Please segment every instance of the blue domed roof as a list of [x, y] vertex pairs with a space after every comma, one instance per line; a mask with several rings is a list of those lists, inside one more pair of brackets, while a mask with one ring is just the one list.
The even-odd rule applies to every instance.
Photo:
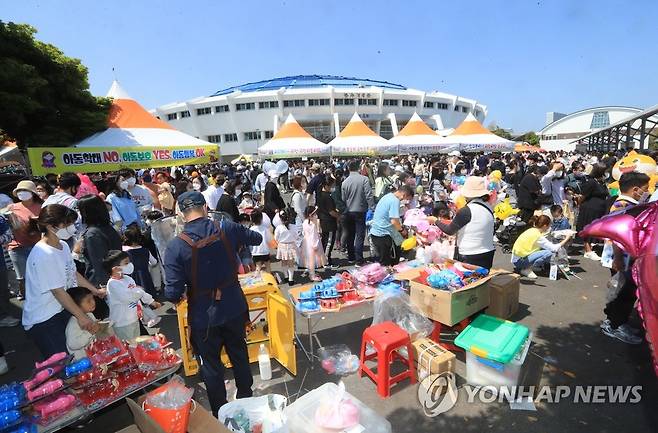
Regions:
[[405, 86], [384, 81], [329, 75], [299, 75], [297, 76], [281, 77], [268, 80], [260, 81], [227, 88], [219, 91], [210, 96], [217, 96], [226, 95], [236, 91], [251, 92], [270, 90], [277, 90], [281, 88], [302, 88], [325, 87], [331, 86], [336, 87], [368, 87], [373, 86], [401, 90], [407, 90]]

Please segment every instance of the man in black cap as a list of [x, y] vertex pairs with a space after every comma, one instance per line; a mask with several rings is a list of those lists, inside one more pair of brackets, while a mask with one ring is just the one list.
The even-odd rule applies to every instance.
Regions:
[[261, 244], [263, 236], [234, 222], [225, 221], [220, 224], [209, 219], [205, 199], [199, 191], [181, 193], [177, 201], [185, 220], [185, 226], [182, 233], [168, 244], [165, 255], [166, 297], [176, 303], [187, 296], [191, 343], [200, 364], [201, 377], [205, 383], [212, 412], [216, 416], [219, 408], [227, 402], [224, 380], [224, 367], [220, 359], [221, 348], [225, 348], [232, 365], [237, 389], [237, 398], [252, 397], [251, 387], [253, 383], [245, 338], [245, 314], [248, 308], [237, 277], [239, 262], [237, 253], [240, 248]]

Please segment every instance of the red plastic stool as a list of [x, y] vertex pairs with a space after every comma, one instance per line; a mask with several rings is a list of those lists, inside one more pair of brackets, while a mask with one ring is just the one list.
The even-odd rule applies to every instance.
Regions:
[[[390, 386], [409, 377], [412, 384], [416, 383], [416, 371], [414, 361], [413, 350], [409, 334], [392, 322], [388, 321], [371, 326], [365, 329], [363, 333], [360, 360], [359, 377], [365, 373], [376, 383], [378, 395], [386, 399], [390, 394]], [[396, 357], [407, 364], [408, 370], [390, 378], [390, 365]], [[377, 372], [375, 373], [364, 363], [377, 357]], [[403, 347], [407, 347], [408, 360], [401, 356], [397, 351]], [[369, 343], [376, 349], [374, 353], [366, 355], [366, 348]]]
[[434, 327], [432, 332], [430, 336], [431, 340], [437, 343], [444, 348], [452, 352], [463, 352], [464, 350], [453, 343], [449, 341], [441, 341], [441, 331], [450, 332], [462, 332], [471, 322], [473, 318], [469, 317], [452, 326], [444, 325], [437, 321], [432, 320]]

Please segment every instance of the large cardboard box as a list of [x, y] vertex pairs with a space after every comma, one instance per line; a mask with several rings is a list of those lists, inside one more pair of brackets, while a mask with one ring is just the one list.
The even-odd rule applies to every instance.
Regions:
[[456, 359], [455, 354], [442, 347], [431, 339], [427, 338], [421, 338], [412, 342], [414, 354], [414, 360], [416, 364], [418, 380], [421, 381], [430, 374], [438, 374], [446, 372], [454, 372]]
[[[134, 418], [134, 424], [119, 431], [118, 433], [165, 433], [163, 429], [150, 417], [142, 410], [141, 404], [145, 397], [143, 396], [136, 402], [130, 398], [125, 398]], [[231, 432], [206, 410], [198, 404], [190, 414], [187, 431], [189, 433], [229, 433]]]
[[452, 292], [436, 289], [421, 283], [415, 279], [410, 282], [411, 287], [410, 294], [411, 302], [415, 305], [429, 318], [449, 326], [453, 326], [468, 317], [486, 308], [489, 304], [489, 287], [488, 282], [497, 271], [492, 270], [488, 276]]
[[518, 311], [519, 304], [520, 279], [519, 275], [511, 273], [499, 273], [491, 278], [489, 282], [489, 306], [485, 311], [486, 314], [503, 319], [507, 319]]

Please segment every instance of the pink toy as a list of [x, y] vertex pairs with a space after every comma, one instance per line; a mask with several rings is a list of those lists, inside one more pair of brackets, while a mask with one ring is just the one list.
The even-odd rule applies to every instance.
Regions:
[[35, 410], [37, 411], [42, 418], [47, 418], [54, 414], [58, 412], [62, 412], [66, 411], [75, 405], [76, 400], [74, 396], [69, 394], [64, 394], [51, 401], [47, 401], [38, 403], [34, 405]]
[[35, 363], [35, 367], [38, 369], [45, 367], [58, 362], [64, 359], [69, 356], [66, 352], [61, 352], [51, 356], [51, 357], [40, 363]]
[[350, 400], [346, 399], [337, 404], [333, 401], [322, 404], [316, 410], [314, 419], [317, 426], [328, 429], [337, 430], [342, 430], [350, 428], [359, 423], [360, 415], [360, 409]]
[[93, 195], [98, 195], [98, 191], [96, 187], [91, 180], [87, 175], [78, 173], [77, 176], [80, 178], [81, 184], [76, 195], [78, 199], [86, 195], [92, 194]]
[[610, 215], [597, 220], [586, 226], [579, 236], [584, 237], [598, 237], [611, 239], [626, 252], [636, 259], [632, 270], [634, 279], [638, 287], [638, 309], [643, 319], [647, 338], [652, 350], [655, 374], [658, 375], [658, 355], [656, 351], [658, 347], [658, 271], [656, 266], [658, 246], [658, 201], [650, 204], [631, 207], [620, 213]]
[[55, 370], [51, 368], [47, 368], [38, 372], [33, 378], [27, 381], [23, 382], [23, 385], [27, 392], [29, 391], [55, 374]]
[[321, 364], [322, 368], [328, 373], [330, 374], [334, 374], [336, 370], [335, 368], [335, 364], [332, 359], [329, 358], [321, 360]]
[[63, 381], [60, 379], [55, 379], [44, 384], [34, 390], [27, 392], [28, 401], [32, 401], [45, 396], [49, 395], [63, 387]]

